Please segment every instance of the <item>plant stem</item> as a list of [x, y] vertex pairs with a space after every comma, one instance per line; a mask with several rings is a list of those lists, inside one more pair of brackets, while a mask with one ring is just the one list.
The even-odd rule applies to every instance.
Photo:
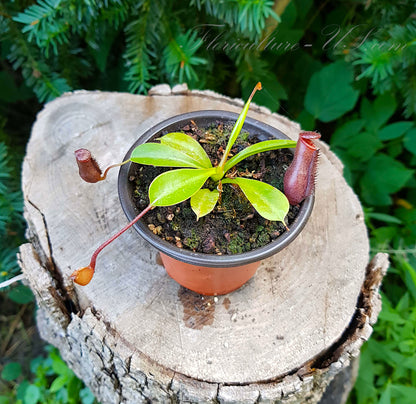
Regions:
[[229, 154], [241, 130], [248, 112], [249, 106], [252, 99], [257, 90], [261, 90], [262, 88], [261, 84], [259, 81], [254, 88], [244, 107], [237, 120], [230, 135], [229, 140], [220, 163], [218, 166], [218, 172], [216, 175], [215, 180], [221, 179], [224, 174], [224, 167], [227, 160]]
[[128, 224], [122, 229], [109, 239], [106, 241], [95, 250], [91, 258], [90, 264], [86, 267], [84, 267], [74, 271], [69, 277], [76, 283], [83, 286], [87, 285], [91, 280], [95, 272], [95, 267], [98, 254], [107, 246], [132, 226], [150, 210], [155, 206], [150, 204], [142, 211]]
[[123, 161], [123, 162], [111, 165], [105, 169], [105, 170], [101, 177], [101, 180], [105, 180], [109, 170], [113, 168], [121, 166], [129, 162], [131, 160], [125, 160], [127, 161]]
[[118, 232], [98, 247], [93, 254], [89, 265], [91, 268], [95, 269], [96, 261], [98, 254], [107, 246], [113, 241], [126, 231], [131, 227], [139, 220], [149, 211], [154, 207], [153, 205], [149, 204], [146, 208], [137, 215], [134, 219]]

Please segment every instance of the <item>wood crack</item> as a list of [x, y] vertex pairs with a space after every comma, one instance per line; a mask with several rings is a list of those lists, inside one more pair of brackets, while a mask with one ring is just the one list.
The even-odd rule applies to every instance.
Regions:
[[48, 248], [48, 252], [44, 251], [44, 259], [39, 256], [38, 252], [41, 247], [41, 243], [39, 241], [39, 237], [29, 225], [29, 229], [30, 239], [32, 243], [36, 239], [35, 245], [40, 246], [35, 251], [40, 264], [44, 267], [53, 278], [55, 285], [48, 290], [52, 294], [56, 301], [61, 303], [60, 306], [65, 306], [64, 314], [69, 318], [71, 313], [77, 313], [79, 310], [77, 303], [70, 297], [68, 292], [64, 285], [64, 282], [60, 271], [57, 266], [53, 257], [53, 249], [49, 234], [47, 222], [44, 214], [37, 206], [37, 205], [30, 200], [26, 199], [26, 200], [38, 213], [41, 217], [45, 233]]

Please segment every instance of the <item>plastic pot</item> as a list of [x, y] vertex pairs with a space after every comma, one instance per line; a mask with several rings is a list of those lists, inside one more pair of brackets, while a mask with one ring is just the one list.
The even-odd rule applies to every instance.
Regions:
[[[218, 295], [225, 294], [237, 289], [249, 280], [255, 273], [261, 260], [277, 253], [284, 248], [296, 238], [305, 225], [312, 211], [314, 200], [313, 194], [302, 202], [298, 215], [290, 226], [290, 231], [287, 231], [267, 245], [245, 253], [226, 255], [219, 255], [199, 253], [177, 247], [162, 239], [149, 230], [146, 224], [139, 220], [134, 226], [135, 230], [147, 241], [160, 251], [163, 264], [169, 275], [181, 285], [198, 293], [209, 295]], [[227, 123], [231, 121], [232, 125], [238, 118], [238, 114], [225, 111], [207, 110], [209, 111], [197, 111], [176, 116], [168, 119], [156, 125], [141, 135], [128, 151], [124, 159], [127, 160], [136, 146], [169, 132], [179, 131], [192, 120], [200, 127], [204, 127], [218, 120]], [[121, 205], [128, 219], [132, 220], [139, 213], [132, 199], [132, 184], [127, 180], [133, 172], [134, 163], [129, 162], [121, 167], [118, 179], [118, 188]], [[253, 119], [246, 118], [243, 129], [251, 133], [255, 133], [261, 141], [272, 138], [281, 139], [287, 139], [288, 137], [275, 128]]]

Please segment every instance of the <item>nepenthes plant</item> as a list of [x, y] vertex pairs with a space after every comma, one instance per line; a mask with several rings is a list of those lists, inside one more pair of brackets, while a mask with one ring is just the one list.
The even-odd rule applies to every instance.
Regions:
[[[220, 162], [213, 166], [209, 157], [199, 142], [187, 134], [180, 132], [172, 132], [160, 137], [157, 142], [144, 143], [136, 147], [127, 161], [109, 167], [103, 174], [88, 150], [80, 149], [75, 152], [80, 175], [86, 182], [97, 182], [105, 179], [109, 169], [126, 163], [130, 161], [139, 164], [176, 168], [159, 174], [151, 183], [148, 190], [149, 205], [143, 210], [126, 226], [99, 247], [94, 253], [88, 266], [72, 272], [71, 278], [80, 285], [87, 285], [94, 274], [97, 257], [101, 250], [132, 226], [154, 207], [175, 205], [189, 199], [191, 207], [196, 216], [196, 220], [212, 212], [221, 197], [223, 186], [238, 186], [257, 212], [267, 220], [282, 222], [288, 230], [285, 219], [290, 207], [290, 202], [285, 194], [273, 186], [258, 180], [233, 176], [229, 174], [231, 169], [242, 160], [259, 153], [285, 148], [299, 148], [299, 142], [287, 139], [276, 139], [262, 141], [249, 146], [230, 157], [231, 151], [243, 127], [251, 101], [256, 91], [261, 90], [261, 83], [257, 83], [233, 127]], [[302, 157], [294, 158], [295, 168], [291, 170], [294, 181], [289, 181], [284, 191], [290, 195], [295, 194], [296, 204], [300, 203], [297, 189], [304, 187], [302, 199], [309, 195], [313, 190], [316, 167], [316, 157], [306, 158], [307, 152]], [[303, 179], [300, 184], [296, 180], [296, 172], [306, 171], [313, 174], [313, 180], [305, 185]], [[209, 178], [216, 186], [213, 190], [204, 186]], [[315, 132], [315, 136], [307, 134], [307, 141], [314, 146], [310, 139], [320, 137]], [[313, 168], [303, 168], [302, 160], [310, 166], [312, 161]]]

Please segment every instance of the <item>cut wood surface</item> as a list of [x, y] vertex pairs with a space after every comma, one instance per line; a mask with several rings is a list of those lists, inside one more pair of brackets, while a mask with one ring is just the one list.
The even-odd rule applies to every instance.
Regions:
[[[38, 321], [41, 335], [60, 348], [63, 356], [103, 402], [137, 402], [154, 397], [192, 401], [251, 402], [303, 397], [308, 394], [320, 397], [326, 386], [341, 368], [348, 365], [350, 357], [357, 356], [363, 340], [368, 337], [379, 310], [377, 289], [387, 265], [387, 257], [380, 254], [365, 275], [369, 257], [369, 247], [362, 209], [357, 198], [342, 176], [342, 165], [324, 143], [320, 142], [321, 149], [314, 210], [303, 232], [290, 246], [262, 263], [254, 278], [239, 290], [225, 296], [203, 297], [181, 287], [167, 275], [159, 261], [157, 252], [131, 229], [111, 245], [98, 257], [96, 274], [88, 287], [73, 286], [69, 276], [74, 270], [87, 264], [96, 247], [127, 223], [118, 200], [116, 171], [110, 172], [107, 180], [96, 184], [83, 183], [78, 176], [73, 151], [82, 147], [90, 149], [102, 167], [121, 161], [130, 146], [142, 132], [162, 120], [184, 112], [212, 109], [240, 112], [243, 103], [208, 91], [188, 91], [185, 86], [170, 87], [163, 84], [151, 90], [148, 96], [83, 91], [67, 94], [50, 103], [39, 113], [28, 145], [23, 167], [23, 186], [28, 233], [31, 243], [21, 247], [21, 265], [40, 307]], [[252, 104], [248, 115], [277, 128], [296, 141], [300, 128], [298, 124]], [[359, 307], [359, 298], [362, 293], [372, 297], [368, 307]], [[368, 278], [375, 271], [381, 276]]]

